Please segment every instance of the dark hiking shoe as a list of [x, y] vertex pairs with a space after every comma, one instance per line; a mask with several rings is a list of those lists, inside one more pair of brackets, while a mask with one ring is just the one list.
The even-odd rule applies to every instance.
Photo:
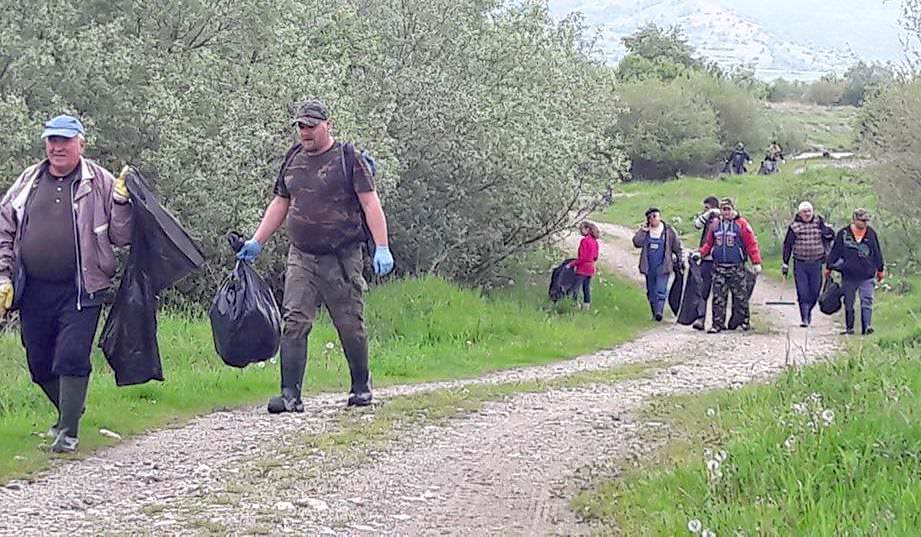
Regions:
[[72, 453], [76, 452], [79, 441], [77, 437], [68, 436], [65, 431], [59, 431], [56, 437], [50, 448], [52, 452], [59, 453]]
[[749, 322], [744, 322], [738, 327], [743, 331], [749, 331], [751, 330], [751, 326]]
[[656, 322], [661, 322], [663, 319], [663, 315], [659, 313], [655, 314], [654, 318]]
[[356, 394], [354, 393], [350, 393], [347, 402], [347, 407], [358, 406], [369, 406], [372, 402], [372, 393], [369, 391]]
[[810, 325], [806, 322], [801, 322], [800, 325], [800, 327], [804, 328], [808, 328]]
[[871, 335], [876, 331], [871, 327], [869, 327], [864, 330], [863, 329], [862, 335]]
[[854, 330], [852, 329], [847, 329], [841, 332], [840, 331], [840, 335], [854, 335]]
[[696, 330], [702, 331], [705, 330], [705, 326], [703, 321], [702, 320], [698, 320], [692, 324], [692, 328]]
[[271, 397], [266, 408], [270, 414], [274, 414], [290, 412], [295, 412], [300, 413], [304, 412], [304, 406], [301, 400], [296, 398], [285, 396], [283, 393], [282, 395]]

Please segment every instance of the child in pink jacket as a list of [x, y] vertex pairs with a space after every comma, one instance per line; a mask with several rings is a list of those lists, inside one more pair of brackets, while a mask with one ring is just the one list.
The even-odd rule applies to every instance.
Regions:
[[589, 310], [591, 301], [591, 280], [596, 271], [595, 264], [598, 258], [599, 252], [599, 247], [597, 239], [600, 235], [598, 227], [594, 224], [584, 220], [579, 226], [579, 230], [583, 237], [580, 243], [576, 260], [572, 262], [571, 266], [580, 278], [583, 296], [583, 301], [580, 305], [580, 309]]

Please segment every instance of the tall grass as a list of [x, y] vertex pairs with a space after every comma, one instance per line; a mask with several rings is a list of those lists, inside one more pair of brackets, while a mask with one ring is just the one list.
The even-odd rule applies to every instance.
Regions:
[[[542, 270], [535, 274], [523, 273], [514, 286], [485, 295], [477, 291], [460, 288], [438, 278], [401, 280], [374, 289], [367, 298], [366, 318], [370, 336], [371, 364], [376, 387], [397, 383], [475, 376], [491, 370], [544, 363], [574, 356], [627, 340], [646, 324], [646, 306], [640, 290], [606, 274], [596, 278], [592, 313], [575, 312], [567, 307], [552, 311], [546, 308], [546, 275]], [[118, 389], [101, 354], [96, 351], [86, 414], [81, 424], [81, 453], [113, 442], [98, 433], [102, 427], [126, 436], [222, 407], [261, 402], [278, 390], [279, 377], [278, 364], [272, 361], [238, 370], [224, 365], [214, 352], [209, 325], [206, 318], [166, 313], [160, 317], [159, 341], [166, 381]], [[0, 480], [45, 466], [49, 455], [38, 447], [43, 441], [34, 434], [45, 431], [54, 420], [52, 409], [38, 388], [30, 382], [23, 351], [16, 335], [8, 332], [0, 341]], [[305, 391], [348, 391], [348, 370], [337, 337], [326, 316], [321, 316], [310, 337], [309, 362]]]

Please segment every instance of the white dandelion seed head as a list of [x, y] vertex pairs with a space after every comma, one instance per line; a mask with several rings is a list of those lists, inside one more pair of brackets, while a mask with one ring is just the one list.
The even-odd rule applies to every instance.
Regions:
[[474, 343], [470, 340], [467, 340], [466, 342], [466, 346], [467, 344], [468, 346], [473, 344]]
[[810, 395], [810, 399], [815, 402], [821, 402], [822, 399], [822, 395], [816, 392], [814, 392]]
[[802, 403], [794, 403], [793, 408], [794, 412], [798, 414], [804, 414], [806, 411], [806, 405]]
[[835, 415], [833, 409], [825, 409], [821, 414], [822, 419], [826, 425], [830, 425], [834, 420]]
[[266, 367], [266, 363], [263, 361], [261, 362], [259, 362], [258, 365], [259, 368], [264, 368]]
[[729, 455], [725, 450], [719, 450], [716, 454], [716, 460], [720, 462], [720, 463], [724, 462], [728, 459]]
[[709, 460], [709, 459], [713, 458], [713, 453], [712, 449], [708, 448], [704, 448], [704, 457]]
[[714, 473], [718, 472], [720, 467], [720, 463], [719, 461], [715, 459], [710, 459], [707, 464], [707, 468], [710, 473]]
[[270, 358], [269, 362], [274, 365], [275, 364], [276, 364], [278, 360], [277, 356], [272, 356], [274, 357]]
[[330, 350], [334, 349], [335, 345], [333, 342], [327, 342], [325, 345], [326, 350]]
[[714, 532], [708, 528], [705, 528], [701, 534], [702, 537], [716, 537], [716, 536], [715, 532]]
[[702, 524], [700, 520], [696, 519], [693, 519], [688, 522], [687, 527], [690, 532], [696, 534], [700, 532], [702, 528]]
[[708, 408], [706, 412], [708, 417], [713, 417], [717, 414], [716, 413], [715, 409], [711, 408]]
[[792, 435], [791, 434], [784, 442], [785, 449], [792, 450], [795, 448], [796, 442], [796, 437]]

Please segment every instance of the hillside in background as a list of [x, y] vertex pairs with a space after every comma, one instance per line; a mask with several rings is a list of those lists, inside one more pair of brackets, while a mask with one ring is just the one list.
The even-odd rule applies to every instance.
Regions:
[[816, 79], [828, 72], [842, 73], [857, 60], [899, 62], [902, 58], [899, 35], [897, 3], [872, 0], [861, 2], [850, 0], [835, 1], [833, 10], [830, 2], [781, 0], [767, 3], [735, 0], [552, 0], [549, 5], [556, 16], [563, 16], [574, 11], [583, 12], [588, 24], [599, 29], [602, 47], [609, 62], [616, 63], [626, 52], [620, 40], [650, 21], [662, 26], [678, 25], [683, 29], [690, 43], [704, 57], [726, 68], [745, 67], [753, 69], [759, 78]]

